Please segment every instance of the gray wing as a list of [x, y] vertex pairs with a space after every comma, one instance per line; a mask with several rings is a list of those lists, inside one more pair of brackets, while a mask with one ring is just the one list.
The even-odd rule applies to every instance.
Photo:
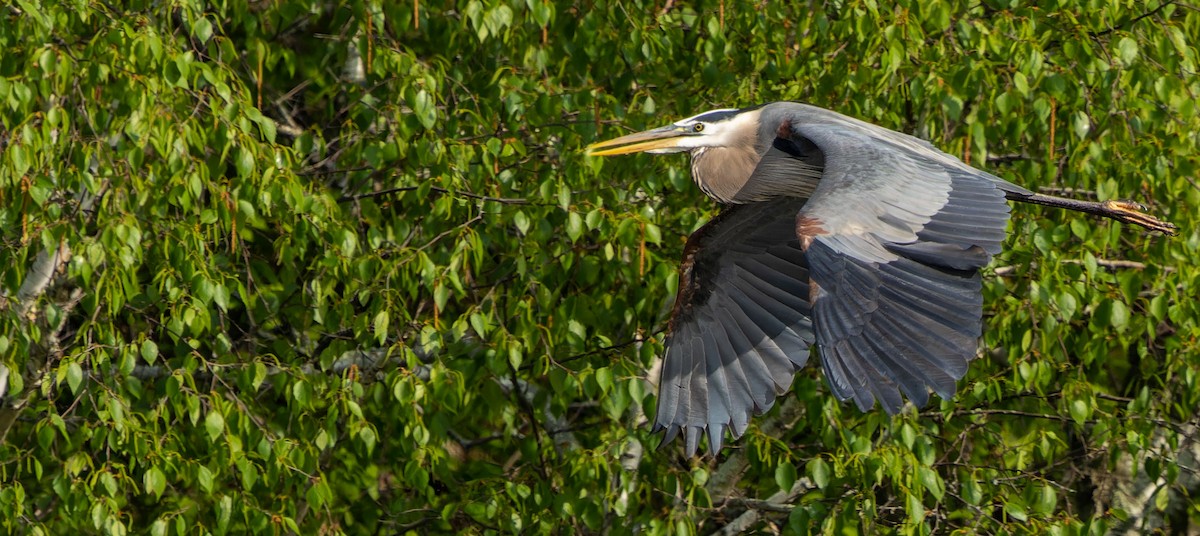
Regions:
[[707, 432], [711, 451], [721, 448], [726, 428], [737, 438], [743, 434], [751, 416], [767, 411], [790, 386], [795, 372], [806, 364], [814, 337], [810, 317], [808, 271], [795, 231], [795, 216], [806, 200], [798, 198], [781, 198], [770, 201], [730, 206], [688, 238], [680, 271], [679, 289], [670, 323], [670, 333], [661, 372], [654, 431], [665, 430], [664, 445], [683, 432], [688, 457], [696, 452], [700, 437]]
[[797, 213], [796, 228], [809, 268], [812, 311], [818, 349], [831, 389], [842, 401], [851, 398], [866, 412], [878, 400], [888, 413], [897, 413], [903, 404], [901, 393], [920, 406], [927, 402], [930, 388], [944, 398], [953, 396], [957, 380], [965, 375], [968, 361], [975, 356], [981, 331], [982, 301], [979, 271], [1002, 246], [1009, 209], [997, 178], [972, 168], [919, 140], [865, 123], [840, 120], [807, 124], [798, 116], [783, 119], [778, 128], [779, 138], [815, 145], [823, 154], [823, 174], [809, 202]]

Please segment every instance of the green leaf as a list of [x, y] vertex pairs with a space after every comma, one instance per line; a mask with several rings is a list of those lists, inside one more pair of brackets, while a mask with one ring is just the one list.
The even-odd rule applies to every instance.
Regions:
[[568, 236], [572, 242], [576, 242], [584, 232], [583, 219], [577, 212], [571, 212], [568, 216], [566, 231]]
[[382, 310], [374, 316], [372, 324], [374, 333], [379, 344], [385, 344], [388, 336], [388, 329], [390, 317], [387, 310]]
[[218, 307], [221, 312], [227, 312], [229, 307], [229, 290], [223, 283], [218, 283], [214, 285], [213, 292], [213, 303]]
[[1029, 92], [1029, 85], [1026, 76], [1020, 72], [1013, 73], [1013, 85], [1022, 96], [1028, 96]]
[[920, 497], [909, 493], [906, 497], [906, 507], [909, 519], [913, 524], [920, 524], [924, 522], [925, 514], [925, 509], [922, 501]]
[[416, 93], [413, 103], [413, 107], [414, 113], [421, 125], [426, 129], [433, 129], [437, 122], [437, 110], [432, 97], [426, 90], [422, 89]]
[[201, 490], [207, 493], [211, 493], [214, 485], [214, 476], [211, 470], [209, 470], [206, 466], [200, 465], [197, 471], [197, 482], [199, 485]]
[[508, 357], [509, 365], [514, 369], [519, 369], [524, 361], [524, 355], [522, 349], [516, 345], [508, 347]]
[[947, 95], [942, 101], [942, 107], [943, 109], [951, 120], [957, 120], [960, 118], [963, 108], [963, 100], [955, 96]]
[[166, 484], [166, 479], [165, 475], [158, 466], [152, 466], [143, 473], [143, 486], [146, 492], [155, 496], [155, 498], [160, 498], [165, 490]]
[[225, 420], [223, 415], [219, 412], [214, 410], [210, 410], [205, 417], [205, 428], [211, 440], [215, 441], [221, 436], [225, 426]]
[[1072, 127], [1075, 133], [1078, 138], [1086, 138], [1091, 130], [1091, 120], [1085, 112], [1081, 111], [1077, 111], [1072, 116]]
[[649, 115], [654, 115], [657, 110], [656, 104], [652, 96], [647, 96], [642, 103], [642, 113]]
[[513, 221], [519, 232], [523, 235], [527, 234], [530, 226], [530, 221], [527, 215], [522, 211], [517, 211], [513, 216]]
[[1091, 406], [1086, 400], [1080, 399], [1075, 399], [1070, 402], [1069, 407], [1069, 412], [1073, 420], [1080, 425], [1084, 425], [1091, 416]]
[[569, 186], [564, 183], [559, 186], [557, 196], [558, 194], [558, 201], [559, 207], [565, 211], [570, 210], [571, 200], [571, 191]]
[[791, 462], [783, 461], [776, 466], [775, 473], [775, 480], [780, 490], [787, 492], [791, 490], [797, 479], [797, 471], [795, 467]]
[[[216, 211], [212, 209], [204, 209], [200, 215], [200, 220], [202, 224], [209, 225], [216, 223], [218, 221], [219, 217]], [[204, 280], [210, 287], [210, 293], [211, 291], [211, 282]], [[206, 301], [210, 298], [207, 297], [201, 297]]]
[[1027, 521], [1028, 517], [1025, 505], [1015, 499], [1011, 499], [1007, 502], [1005, 502], [1003, 507], [1006, 514], [1016, 520], [1022, 522]]
[[1121, 63], [1127, 66], [1133, 64], [1138, 55], [1138, 45], [1135, 40], [1129, 37], [1123, 37], [1117, 41], [1117, 55]]
[[1041, 515], [1048, 516], [1053, 514], [1057, 506], [1057, 501], [1058, 497], [1057, 493], [1053, 487], [1049, 485], [1041, 485], [1034, 508], [1035, 512]]
[[807, 463], [807, 472], [811, 477], [815, 485], [821, 489], [825, 489], [828, 485], [832, 476], [829, 465], [821, 458], [814, 458]]
[[148, 339], [141, 343], [140, 353], [141, 357], [149, 364], [153, 364], [157, 359], [159, 352], [157, 344], [153, 341]]
[[918, 467], [917, 472], [918, 478], [925, 490], [931, 493], [936, 500], [940, 501], [943, 497], [945, 491], [943, 482], [940, 476], [935, 471], [928, 467]]
[[370, 426], [366, 426], [360, 430], [358, 436], [363, 443], [368, 455], [374, 451], [377, 437], [375, 431]]
[[36, 178], [33, 182], [28, 191], [30, 196], [39, 207], [45, 206], [50, 197], [54, 192], [53, 185], [44, 178]]
[[1172, 494], [1169, 486], [1162, 486], [1155, 492], [1154, 505], [1156, 510], [1160, 512], [1166, 511], [1171, 502]]
[[603, 215], [600, 209], [595, 209], [588, 212], [584, 219], [589, 230], [595, 230], [599, 228], [603, 222]]
[[445, 285], [439, 282], [440, 283], [435, 284], [433, 293], [434, 297], [434, 303], [438, 310], [444, 310], [448, 301], [450, 289]]
[[646, 241], [656, 245], [661, 244], [662, 238], [661, 230], [657, 225], [650, 223], [645, 223], [645, 235]]
[[293, 399], [299, 407], [306, 407], [310, 406], [312, 402], [313, 390], [311, 385], [303, 379], [297, 379], [292, 385], [291, 391]]
[[983, 496], [983, 492], [979, 483], [973, 478], [969, 478], [961, 481], [963, 499], [969, 504], [974, 505], [978, 505], [981, 503]]
[[1130, 313], [1128, 307], [1122, 301], [1116, 300], [1111, 300], [1111, 309], [1109, 323], [1111, 326], [1119, 331], [1124, 331], [1128, 326], [1130, 318]]
[[112, 473], [106, 471], [100, 474], [100, 482], [107, 494], [112, 497], [116, 496], [119, 490], [119, 486]]
[[21, 7], [21, 13], [31, 16], [31, 20], [37, 21], [38, 25], [48, 30], [52, 28], [53, 22], [43, 9], [40, 3], [29, 0], [17, 0], [17, 4]]
[[72, 393], [77, 394], [79, 393], [83, 378], [83, 370], [79, 363], [74, 361], [72, 361], [67, 364], [66, 376], [68, 385], [72, 392]]
[[255, 168], [255, 160], [254, 155], [248, 148], [239, 148], [235, 153], [235, 159], [234, 164], [239, 177], [244, 178], [250, 177], [254, 174]]
[[[1068, 85], [1067, 80], [1061, 75], [1056, 73], [1048, 76], [1042, 81], [1043, 89], [1051, 96], [1060, 99], [1065, 96]], [[1045, 112], [1049, 113], [1048, 105]]]
[[540, 26], [545, 26], [550, 23], [554, 14], [554, 3], [546, 1], [529, 0], [527, 3], [533, 15], [534, 22]]
[[206, 18], [200, 17], [195, 20], [192, 26], [192, 34], [202, 43], [207, 43], [211, 37], [213, 32], [213, 28], [211, 22]]
[[346, 257], [353, 257], [357, 251], [358, 241], [357, 235], [349, 229], [342, 229], [338, 231], [339, 239], [339, 243], [342, 255]]
[[[31, 165], [27, 152], [23, 145], [19, 144], [14, 144], [9, 149], [10, 160], [14, 168], [15, 175], [23, 175], [27, 172]], [[43, 203], [39, 202], [39, 205]]]
[[595, 370], [595, 377], [598, 385], [603, 393], [607, 393], [612, 389], [613, 383], [613, 374], [611, 369], [607, 367], [603, 367]]
[[1073, 294], [1068, 290], [1064, 289], [1056, 301], [1061, 315], [1064, 320], [1070, 320], [1075, 314], [1078, 309], [1078, 303]]
[[216, 524], [219, 532], [224, 532], [232, 518], [233, 508], [232, 497], [228, 495], [222, 495], [216, 503]]
[[42, 72], [47, 75], [51, 75], [55, 72], [56, 58], [56, 52], [51, 48], [47, 48], [39, 55], [38, 64]]

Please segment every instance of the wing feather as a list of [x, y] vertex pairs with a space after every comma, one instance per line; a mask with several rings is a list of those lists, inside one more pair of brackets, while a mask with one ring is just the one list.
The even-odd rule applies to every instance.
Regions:
[[811, 322], [808, 295], [809, 272], [794, 232], [794, 217], [805, 201], [798, 198], [779, 199], [729, 207], [689, 238], [680, 275], [680, 283], [659, 384], [661, 389], [653, 429], [665, 430], [664, 442], [683, 434], [687, 455], [694, 454], [703, 436], [713, 450], [720, 448], [727, 429], [737, 438], [744, 433], [751, 416], [767, 410], [790, 385], [795, 372], [806, 363], [815, 335]]
[[[738, 353], [737, 365], [746, 379], [746, 388], [744, 401], [755, 411], [764, 411], [772, 405], [776, 390], [776, 384], [767, 362], [786, 359], [779, 347], [764, 343], [769, 340], [757, 325], [747, 317], [743, 316], [736, 317], [737, 310], [725, 309], [717, 313], [723, 316], [719, 321], [730, 322], [739, 329], [728, 330], [726, 333]], [[734, 414], [734, 424], [738, 423], [738, 417], [743, 417], [741, 431], [748, 421], [749, 413], [744, 412]], [[734, 425], [734, 436], [740, 436], [742, 432]], [[752, 343], [752, 339], [764, 342], [759, 344]]]

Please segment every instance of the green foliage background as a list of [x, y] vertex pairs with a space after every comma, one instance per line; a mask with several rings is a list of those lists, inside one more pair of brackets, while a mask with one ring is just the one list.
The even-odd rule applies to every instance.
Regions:
[[[1195, 530], [1200, 521], [1196, 411], [1200, 401], [1197, 139], [1199, 9], [1190, 3], [1092, 0], [733, 2], [484, 0], [338, 3], [319, 0], [118, 2], [16, 0], [0, 13], [0, 362], [11, 372], [0, 412], [0, 524], [7, 533], [302, 533], [707, 532], [772, 526], [791, 532], [1016, 532], [1094, 534], [1116, 529]], [[955, 397], [891, 418], [834, 401], [815, 365], [798, 374], [792, 392], [740, 440], [714, 457], [684, 459], [678, 442], [659, 450], [645, 423], [655, 401], [648, 371], [658, 356], [684, 237], [717, 210], [691, 183], [685, 157], [584, 158], [582, 145], [710, 109], [786, 99], [805, 101], [926, 138], [952, 154], [1030, 188], [1144, 202], [1183, 231], [1170, 239], [1107, 221], [1030, 206], [1015, 206], [1008, 249], [987, 273], [985, 348]], [[42, 253], [60, 260], [44, 292], [22, 296]]]

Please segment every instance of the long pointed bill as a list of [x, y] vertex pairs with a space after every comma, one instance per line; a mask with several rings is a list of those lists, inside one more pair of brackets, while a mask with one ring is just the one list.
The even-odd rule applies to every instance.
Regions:
[[680, 150], [679, 143], [690, 131], [685, 128], [672, 125], [629, 135], [590, 145], [586, 149], [586, 154], [590, 156], [605, 156], [627, 154], [639, 152], [672, 152]]

